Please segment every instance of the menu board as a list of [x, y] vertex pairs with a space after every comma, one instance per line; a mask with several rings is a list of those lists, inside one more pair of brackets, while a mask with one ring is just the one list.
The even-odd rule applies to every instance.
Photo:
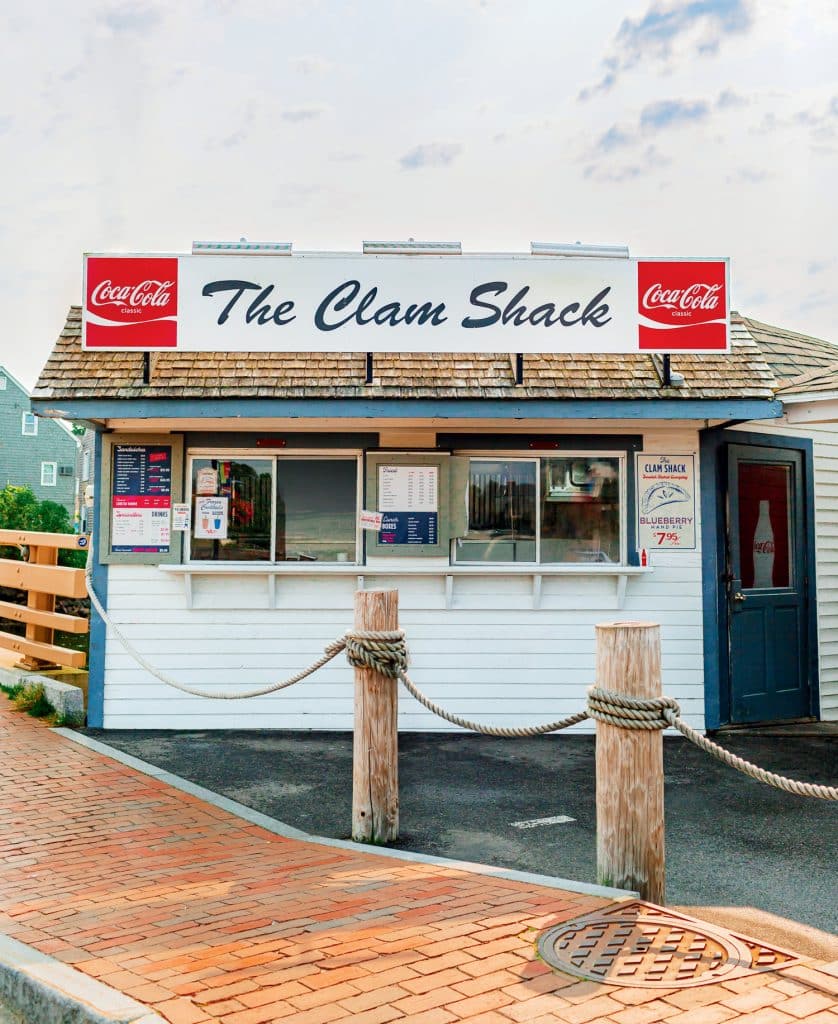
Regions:
[[637, 547], [642, 550], [694, 550], [696, 546], [696, 516], [694, 455], [661, 455], [646, 453], [637, 453]]
[[168, 554], [170, 550], [172, 493], [172, 445], [114, 444], [112, 459], [111, 553], [155, 553]]
[[378, 477], [378, 511], [384, 514], [379, 533], [379, 543], [384, 544], [411, 545], [436, 545], [438, 541], [438, 478], [439, 470], [437, 466], [403, 465], [380, 465]]

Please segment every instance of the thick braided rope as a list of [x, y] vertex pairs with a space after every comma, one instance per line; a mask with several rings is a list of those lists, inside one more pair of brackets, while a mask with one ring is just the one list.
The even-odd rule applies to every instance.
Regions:
[[92, 563], [91, 558], [93, 547], [91, 542], [85, 573], [87, 589], [91, 602], [102, 619], [131, 657], [150, 674], [165, 684], [187, 694], [212, 699], [232, 700], [256, 697], [279, 691], [288, 687], [312, 674], [339, 654], [346, 646], [345, 640], [340, 638], [328, 644], [323, 655], [311, 665], [285, 680], [247, 691], [211, 692], [180, 683], [151, 665], [130, 642], [108, 614], [99, 599], [92, 584]]
[[677, 714], [681, 711], [678, 704], [673, 698], [663, 696], [659, 698], [636, 698], [597, 686], [590, 686], [587, 695], [587, 713], [590, 718], [626, 729], [645, 730], [659, 730], [666, 729], [670, 723], [664, 716], [665, 711], [670, 710]]
[[773, 773], [741, 758], [710, 740], [683, 722], [675, 711], [665, 710], [663, 714], [667, 722], [698, 747], [729, 766], [758, 781], [773, 787], [796, 795], [829, 800], [838, 800], [838, 787], [802, 782]]
[[358, 631], [347, 631], [343, 639], [346, 649], [347, 658], [351, 666], [371, 669], [390, 678], [398, 679], [407, 668], [408, 658], [404, 630], [384, 631]]

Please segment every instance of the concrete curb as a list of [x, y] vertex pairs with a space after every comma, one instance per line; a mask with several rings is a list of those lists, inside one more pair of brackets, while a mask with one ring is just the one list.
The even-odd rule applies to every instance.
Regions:
[[0, 667], [0, 682], [9, 685], [16, 685], [22, 683], [26, 685], [42, 685], [47, 699], [58, 714], [63, 715], [67, 719], [74, 719], [81, 723], [84, 719], [84, 699], [82, 689], [73, 685], [53, 679], [44, 675]]
[[137, 771], [150, 776], [275, 834], [283, 837], [372, 855], [441, 866], [504, 879], [605, 898], [615, 901], [639, 897], [637, 892], [465, 861], [458, 861], [446, 858], [313, 835], [297, 829], [226, 797], [222, 796], [151, 764], [117, 750], [100, 741], [65, 728], [56, 728], [51, 730], [69, 740], [119, 762]]
[[5, 935], [0, 935], [0, 993], [15, 1011], [40, 1024], [166, 1024], [164, 1019], [144, 1005], [65, 964]]

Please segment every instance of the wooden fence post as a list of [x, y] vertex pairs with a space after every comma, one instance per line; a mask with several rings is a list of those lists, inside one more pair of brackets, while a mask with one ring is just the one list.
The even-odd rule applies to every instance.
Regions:
[[[398, 681], [370, 669], [355, 667], [352, 836], [355, 841], [378, 843], [390, 842], [398, 838], [399, 816], [397, 713], [398, 707]], [[360, 630], [398, 630], [398, 590], [366, 590], [355, 592], [355, 629]]]
[[[28, 563], [54, 566], [58, 564], [58, 549], [39, 545], [29, 545]], [[27, 607], [40, 611], [55, 612], [55, 595], [29, 590], [27, 600]], [[54, 641], [54, 629], [40, 625], [26, 624], [25, 638], [35, 642], [53, 645]], [[60, 668], [55, 662], [26, 655], [15, 665], [30, 671], [47, 670]]]
[[[597, 877], [600, 883], [638, 891], [642, 898], [657, 904], [665, 903], [663, 740], [661, 730], [629, 730], [596, 721], [596, 740]], [[596, 625], [596, 685], [636, 698], [661, 697], [660, 626], [640, 621]]]

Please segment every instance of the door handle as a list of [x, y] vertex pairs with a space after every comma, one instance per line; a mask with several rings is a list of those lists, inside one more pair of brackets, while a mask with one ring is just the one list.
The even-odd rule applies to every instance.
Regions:
[[737, 591], [732, 595], [732, 599], [736, 602], [740, 603], [746, 601], [747, 597], [741, 591]]

